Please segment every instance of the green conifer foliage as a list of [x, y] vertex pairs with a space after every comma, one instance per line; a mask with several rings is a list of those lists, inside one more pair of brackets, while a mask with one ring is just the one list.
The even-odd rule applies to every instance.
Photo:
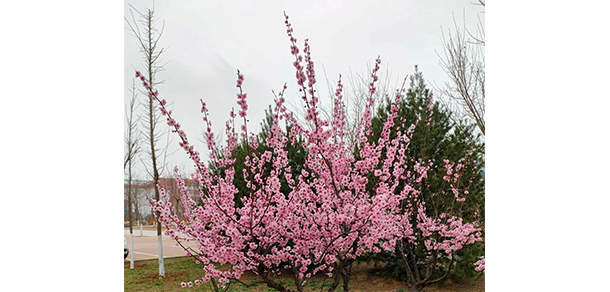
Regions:
[[[410, 77], [409, 87], [401, 101], [398, 114], [394, 123], [403, 123], [405, 128], [417, 122], [410, 144], [407, 151], [412, 160], [408, 161], [410, 170], [420, 159], [424, 163], [432, 164], [422, 195], [427, 206], [435, 206], [439, 213], [449, 208], [453, 200], [451, 196], [437, 195], [448, 192], [448, 183], [443, 180], [445, 160], [464, 163], [468, 166], [459, 182], [468, 186], [469, 195], [464, 196], [466, 200], [461, 209], [453, 212], [458, 212], [466, 222], [474, 222], [484, 230], [484, 190], [485, 186], [484, 177], [484, 144], [479, 134], [475, 134], [475, 125], [469, 124], [465, 121], [454, 121], [450, 111], [444, 106], [438, 102], [434, 102], [431, 117], [428, 110], [430, 102], [431, 91], [426, 87], [422, 72], [415, 67], [415, 74]], [[457, 253], [458, 260], [453, 273], [453, 278], [475, 278], [483, 273], [475, 271], [473, 263], [484, 255], [484, 241], [467, 246]], [[399, 258], [389, 251], [361, 259], [364, 260], [374, 260], [378, 265], [386, 263], [387, 267], [383, 272], [387, 275], [399, 278], [405, 277], [404, 265]], [[390, 111], [390, 105], [394, 100], [393, 96], [386, 95], [384, 103], [379, 107], [376, 115], [372, 121], [372, 127], [373, 133], [371, 139], [378, 139], [381, 133], [383, 125]], [[423, 240], [414, 250], [420, 260], [425, 261]], [[435, 212], [435, 208], [427, 208], [427, 212]], [[390, 138], [394, 137], [395, 133], [391, 131]]]

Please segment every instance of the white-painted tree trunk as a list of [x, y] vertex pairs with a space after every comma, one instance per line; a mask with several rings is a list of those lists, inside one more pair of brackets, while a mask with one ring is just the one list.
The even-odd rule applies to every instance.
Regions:
[[130, 265], [130, 269], [134, 269], [134, 248], [133, 237], [133, 233], [130, 233]]
[[158, 235], [158, 242], [159, 266], [159, 276], [161, 277], [165, 277], [164, 265], [163, 256], [162, 237], [162, 235]]

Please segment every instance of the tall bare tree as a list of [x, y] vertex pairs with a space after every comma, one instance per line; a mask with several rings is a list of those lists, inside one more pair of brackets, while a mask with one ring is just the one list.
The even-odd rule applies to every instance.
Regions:
[[[164, 66], [160, 64], [160, 56], [164, 52], [164, 48], [157, 47], [163, 32], [164, 22], [160, 31], [155, 27], [155, 23], [159, 20], [155, 17], [154, 8], [147, 9], [145, 13], [140, 12], [132, 6], [130, 7], [131, 20], [125, 17], [125, 21], [128, 25], [128, 29], [133, 35], [143, 56], [143, 64], [144, 68], [143, 72], [152, 86], [160, 85], [163, 81], [157, 81], [156, 74], [163, 70]], [[145, 116], [146, 116], [144, 136], [149, 143], [149, 147], [150, 164], [146, 165], [147, 170], [152, 176], [155, 187], [158, 183], [160, 175], [160, 164], [158, 160], [164, 149], [158, 148], [159, 142], [161, 135], [155, 131], [156, 126], [160, 118], [152, 97], [147, 94], [148, 98], [146, 104]], [[161, 223], [157, 224], [157, 230], [159, 257], [159, 277], [165, 277], [162, 240]], [[159, 190], [155, 188], [155, 201], [160, 199]], [[138, 15], [139, 20], [134, 16], [134, 12]]]
[[[130, 263], [130, 269], [134, 269], [134, 257], [133, 252], [134, 248], [133, 243], [133, 231], [132, 227], [133, 225], [132, 206], [134, 199], [135, 189], [132, 188], [132, 169], [135, 157], [140, 152], [139, 139], [137, 128], [138, 118], [134, 116], [137, 106], [136, 102], [137, 100], [137, 95], [135, 87], [135, 81], [134, 81], [131, 88], [132, 96], [127, 109], [126, 123], [128, 126], [127, 131], [125, 134], [125, 144], [126, 150], [124, 160], [124, 170], [127, 170], [128, 189], [127, 193], [129, 226], [130, 236], [130, 248], [131, 252]], [[135, 197], [135, 201], [137, 202], [137, 197]]]
[[[356, 143], [357, 138], [355, 134], [357, 126], [361, 122], [366, 106], [366, 99], [369, 93], [367, 74], [353, 73], [350, 68], [350, 74], [346, 76], [347, 82], [345, 84], [349, 84], [348, 89], [344, 91], [344, 99], [346, 103], [344, 107], [347, 117], [346, 121], [348, 125], [347, 130], [347, 142], [351, 144]], [[387, 67], [385, 73], [379, 73], [379, 80], [377, 84], [377, 90], [373, 96], [375, 100], [375, 107], [370, 110], [375, 113], [377, 108], [384, 102], [386, 96], [391, 93], [391, 89], [392, 85], [390, 83], [392, 75]], [[330, 98], [333, 103], [335, 98], [335, 96], [331, 94]], [[334, 91], [329, 88], [329, 92], [334, 93]], [[368, 68], [369, 73], [373, 68]], [[329, 109], [322, 109], [327, 111]], [[327, 83], [329, 83], [327, 78]]]
[[[455, 24], [455, 32], [449, 31], [446, 38], [444, 31], [442, 37], [444, 56], [439, 56], [441, 66], [449, 77], [450, 81], [445, 83], [444, 87], [437, 89], [442, 97], [447, 97], [451, 100], [455, 101], [458, 107], [454, 112], [461, 113], [460, 118], [467, 117], [472, 119], [477, 125], [483, 135], [485, 135], [485, 56], [484, 52], [485, 42], [485, 34], [483, 22], [479, 16], [477, 32], [473, 34], [465, 26], [461, 29]], [[485, 7], [485, 1], [481, 0], [472, 4]]]

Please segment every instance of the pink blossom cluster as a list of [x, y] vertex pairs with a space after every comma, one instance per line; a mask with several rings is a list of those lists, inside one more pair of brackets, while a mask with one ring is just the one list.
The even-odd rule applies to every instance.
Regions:
[[240, 88], [240, 93], [237, 94], [238, 99], [237, 104], [240, 105], [240, 109], [239, 114], [240, 117], [245, 118], [246, 116], [247, 110], [248, 108], [246, 100], [246, 94], [241, 92], [241, 90], [244, 78], [242, 74], [238, 71], [237, 75], [238, 73], [237, 87]]
[[[427, 250], [451, 254], [468, 244], [481, 240], [480, 231], [472, 225], [449, 213], [436, 217], [428, 214], [421, 193], [431, 164], [420, 161], [411, 169], [407, 169], [407, 148], [415, 128], [397, 120], [398, 106], [393, 104], [378, 141], [370, 140], [372, 112], [381, 59], [377, 58], [372, 72], [365, 112], [358, 129], [359, 142], [352, 145], [343, 140], [347, 125], [340, 76], [335, 95], [332, 115], [328, 121], [319, 114], [319, 99], [315, 90], [315, 71], [307, 39], [301, 55], [287, 15], [285, 21], [300, 94], [306, 105], [306, 121], [313, 124], [309, 131], [285, 108], [284, 87], [274, 101], [272, 126], [264, 142], [268, 150], [261, 153], [249, 151], [245, 159], [246, 169], [236, 174], [232, 153], [239, 141], [235, 126], [233, 109], [225, 126], [226, 146], [216, 147], [206, 103], [201, 101], [205, 125], [205, 141], [210, 153], [210, 163], [223, 171], [219, 173], [210, 171], [189, 142], [179, 123], [172, 118], [171, 112], [142, 75], [137, 72], [150, 96], [159, 102], [159, 109], [167, 119], [167, 123], [180, 138], [180, 145], [194, 162], [196, 172], [191, 176], [201, 187], [197, 203], [175, 168], [175, 174], [187, 220], [179, 220], [165, 190], [161, 189], [161, 200], [153, 203], [153, 209], [160, 212], [159, 220], [169, 228], [166, 233], [185, 249], [186, 254], [202, 265], [205, 275], [194, 281], [195, 285], [216, 279], [223, 285], [249, 271], [256, 273], [271, 287], [284, 287], [274, 281], [285, 269], [294, 271], [297, 288], [308, 278], [320, 272], [331, 276], [341, 262], [352, 260], [363, 253], [394, 249], [401, 240], [416, 242], [416, 236], [423, 236]], [[302, 137], [308, 153], [300, 174], [292, 176], [286, 146], [298, 137]], [[241, 130], [241, 139], [250, 146], [245, 149], [256, 149], [258, 141], [246, 130], [247, 100], [243, 88], [244, 77], [239, 71], [237, 80], [239, 116], [245, 120]], [[247, 189], [238, 206], [234, 196], [239, 192], [234, 183], [235, 175], [243, 176]], [[446, 162], [446, 179], [457, 192], [460, 187], [455, 180], [453, 164]], [[292, 124], [292, 130], [285, 134], [280, 127], [282, 121]], [[195, 241], [197, 249], [182, 246], [183, 241]], [[281, 192], [281, 180], [287, 181], [289, 192]], [[182, 287], [191, 287], [194, 282], [184, 282]], [[455, 203], [460, 204], [462, 199], [455, 194]], [[399, 102], [403, 95], [398, 93], [395, 102]], [[396, 135], [390, 138], [392, 130]]]
[[485, 258], [483, 255], [479, 261], [475, 262], [475, 266], [476, 266], [475, 270], [477, 271], [481, 271], [485, 272]]
[[467, 245], [481, 240], [481, 232], [471, 223], [463, 224], [462, 219], [454, 216], [448, 216], [443, 212], [439, 218], [431, 218], [426, 215], [424, 204], [420, 203], [418, 210], [418, 222], [417, 226], [425, 239], [425, 246], [429, 251], [436, 250], [441, 250], [449, 255]]

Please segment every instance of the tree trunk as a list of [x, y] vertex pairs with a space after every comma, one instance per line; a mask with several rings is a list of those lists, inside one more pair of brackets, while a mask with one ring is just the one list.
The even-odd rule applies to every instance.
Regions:
[[[134, 254], [133, 233], [133, 227], [132, 204], [132, 198], [133, 194], [132, 185], [132, 157], [131, 157], [129, 159], [129, 174], [128, 189], [128, 210], [130, 241], [130, 269], [134, 269]], [[131, 138], [131, 131], [130, 133], [130, 140]]]
[[302, 292], [303, 290], [302, 284], [303, 280], [301, 279], [299, 279], [299, 273], [298, 269], [294, 266], [292, 266], [291, 271], [292, 269], [295, 286], [298, 292]]
[[[159, 191], [157, 186], [159, 181], [159, 175], [157, 165], [155, 149], [154, 138], [153, 101], [151, 96], [149, 98], [149, 116], [150, 136], [151, 152], [153, 168], [153, 174], [155, 194], [155, 200], [158, 201], [160, 200], [160, 196]], [[164, 268], [163, 256], [162, 237], [161, 222], [157, 219], [157, 231], [159, 251], [159, 277], [165, 277]], [[156, 211], [157, 218], [161, 218], [160, 217], [160, 212]], [[150, 80], [152, 86], [152, 74], [150, 74]]]
[[341, 277], [338, 264], [335, 264], [335, 270], [333, 276], [334, 280], [330, 287], [329, 286], [328, 292], [334, 292], [341, 282]]
[[341, 277], [343, 281], [343, 292], [349, 292], [349, 283], [351, 276], [351, 271], [354, 260], [352, 259], [347, 259], [341, 271]]
[[[158, 235], [158, 243], [159, 261], [159, 276], [161, 277], [165, 277], [164, 264], [163, 253], [162, 240], [162, 236], [160, 235]], [[160, 226], [160, 224], [157, 225]]]
[[[268, 275], [269, 274], [265, 272], [261, 269], [258, 269], [258, 272], [263, 281], [267, 284], [268, 287], [276, 290], [282, 292], [295, 292], [292, 290], [286, 289], [282, 284], [275, 282], [273, 278]], [[303, 290], [298, 290], [301, 291]]]
[[133, 237], [133, 233], [130, 233], [130, 269], [134, 269], [134, 248]]

